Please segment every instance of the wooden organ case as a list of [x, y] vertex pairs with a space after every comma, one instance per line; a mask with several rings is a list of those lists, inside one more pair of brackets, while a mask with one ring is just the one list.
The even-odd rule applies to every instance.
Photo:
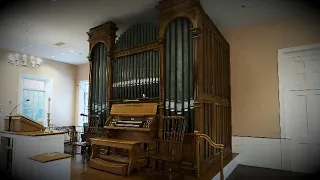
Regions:
[[[162, 116], [184, 115], [187, 120], [187, 124], [184, 141], [185, 150], [184, 161], [182, 167], [198, 177], [205, 173], [212, 165], [219, 165], [219, 151], [211, 146], [207, 141], [200, 141], [200, 148], [196, 148], [195, 132], [206, 134], [213, 142], [224, 145], [224, 157], [231, 155], [231, 120], [229, 44], [205, 12], [199, 0], [161, 0], [156, 7], [158, 14], [158, 23], [137, 23], [128, 29], [115, 41], [117, 28], [114, 23], [110, 22], [89, 30], [90, 54], [90, 89], [89, 112], [94, 115], [99, 114], [99, 118], [89, 117], [89, 126], [105, 127], [109, 134], [106, 138], [117, 138], [123, 140], [128, 136], [128, 129], [135, 131], [142, 131], [146, 129], [139, 127], [128, 127], [110, 126], [109, 110], [115, 107], [131, 104], [129, 106], [157, 103], [158, 107], [157, 115]], [[152, 121], [157, 123], [156, 129], [160, 138], [163, 127], [160, 119]], [[146, 136], [140, 135], [130, 137], [132, 141], [146, 139], [154, 134]], [[96, 46], [101, 42], [105, 43], [103, 47]], [[131, 116], [127, 113], [126, 117], [134, 117], [134, 112]], [[106, 79], [97, 78], [102, 75]], [[97, 53], [99, 56], [93, 54]]]

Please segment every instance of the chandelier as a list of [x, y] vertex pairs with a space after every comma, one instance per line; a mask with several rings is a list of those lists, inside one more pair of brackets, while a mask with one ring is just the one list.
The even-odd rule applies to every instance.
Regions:
[[[18, 53], [14, 55], [10, 54], [8, 57], [8, 63], [12, 64], [13, 65], [27, 67], [35, 68], [39, 68], [41, 66], [41, 62], [42, 60], [33, 56], [29, 56], [29, 58], [27, 54], [24, 54], [20, 57], [23, 57], [19, 59], [20, 55], [19, 53]], [[27, 52], [28, 52], [28, 48], [27, 50], [28, 44], [28, 38], [27, 34], [28, 30], [28, 28], [27, 26], [25, 30], [26, 34], [26, 44], [25, 44]]]
[[41, 61], [43, 61], [39, 58], [35, 58], [34, 56], [30, 56], [28, 59], [28, 56], [25, 54], [22, 55], [22, 60], [19, 59], [19, 55], [20, 56], [18, 53], [14, 55], [10, 54], [8, 57], [8, 63], [12, 64], [12, 65], [28, 67], [35, 68], [39, 68], [41, 65]]

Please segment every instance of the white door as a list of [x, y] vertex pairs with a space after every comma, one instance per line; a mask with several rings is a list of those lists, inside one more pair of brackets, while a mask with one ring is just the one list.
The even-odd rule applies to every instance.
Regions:
[[290, 157], [290, 170], [299, 172], [312, 173], [320, 168], [320, 46], [304, 46], [300, 48], [287, 49], [279, 57], [279, 81], [281, 121], [281, 136], [289, 139], [289, 151], [286, 151], [286, 156]]

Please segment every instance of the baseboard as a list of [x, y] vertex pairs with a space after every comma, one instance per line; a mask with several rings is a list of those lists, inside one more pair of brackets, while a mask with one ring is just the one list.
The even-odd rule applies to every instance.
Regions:
[[233, 144], [232, 151], [239, 153], [237, 160], [239, 164], [250, 166], [260, 167], [274, 169], [282, 170], [286, 170], [290, 171], [291, 167], [290, 166], [290, 158], [287, 153], [286, 153], [289, 147], [289, 140], [285, 139], [265, 138], [246, 137], [232, 136], [232, 146]]

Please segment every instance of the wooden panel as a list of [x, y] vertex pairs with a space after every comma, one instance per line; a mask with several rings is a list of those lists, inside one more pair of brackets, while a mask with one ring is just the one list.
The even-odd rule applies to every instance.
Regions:
[[115, 104], [112, 106], [110, 114], [112, 115], [129, 116], [141, 116], [156, 115], [157, 112], [157, 108], [158, 104], [156, 103], [143, 103], [139, 104]]
[[[44, 130], [45, 129], [43, 125], [40, 124], [35, 121], [23, 116], [14, 116], [11, 118], [10, 127], [10, 131], [19, 132], [28, 132]], [[6, 117], [5, 120], [5, 130], [8, 130], [9, 128], [9, 117]]]
[[69, 154], [60, 153], [56, 152], [52, 152], [54, 153], [50, 153], [41, 155], [34, 156], [29, 158], [29, 159], [43, 163], [49, 162], [62, 159], [69, 158], [73, 156]]

